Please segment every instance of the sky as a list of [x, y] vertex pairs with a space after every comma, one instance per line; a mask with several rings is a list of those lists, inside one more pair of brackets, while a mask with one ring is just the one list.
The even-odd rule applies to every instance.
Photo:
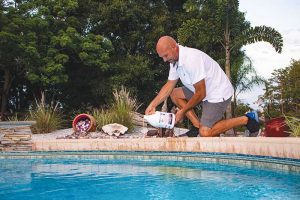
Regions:
[[[253, 66], [256, 70], [257, 74], [267, 79], [271, 77], [271, 73], [276, 69], [284, 68], [289, 66], [292, 59], [300, 60], [300, 0], [240, 0], [239, 10], [246, 13], [246, 20], [250, 22], [252, 27], [263, 25], [271, 27], [277, 30], [283, 36], [283, 48], [281, 54], [277, 53], [273, 47], [269, 43], [263, 42], [258, 42], [254, 44], [244, 46], [243, 49], [245, 50], [246, 54], [252, 61]], [[257, 100], [258, 95], [264, 94], [262, 85], [261, 87], [256, 87], [250, 92], [241, 94], [238, 98], [244, 102], [249, 103], [252, 108], [259, 109], [258, 105], [253, 103]]]

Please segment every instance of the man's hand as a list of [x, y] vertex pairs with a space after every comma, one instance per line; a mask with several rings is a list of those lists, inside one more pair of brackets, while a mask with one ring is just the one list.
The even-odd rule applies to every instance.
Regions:
[[154, 107], [150, 105], [149, 105], [145, 111], [145, 114], [148, 115], [154, 114], [156, 110], [156, 107]]
[[161, 89], [155, 98], [154, 98], [145, 111], [146, 116], [147, 115], [154, 114], [156, 110], [156, 106], [160, 105], [163, 101], [168, 98], [175, 87], [178, 81], [178, 79], [176, 80], [168, 80], [165, 84]]
[[185, 115], [185, 114], [184, 110], [180, 109], [179, 112], [178, 110], [175, 116], [175, 124], [176, 124], [181, 121], [182, 121]]

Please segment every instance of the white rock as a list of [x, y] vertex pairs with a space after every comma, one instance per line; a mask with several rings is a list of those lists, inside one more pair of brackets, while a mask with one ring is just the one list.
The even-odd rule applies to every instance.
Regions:
[[122, 134], [126, 134], [125, 133], [128, 129], [128, 128], [120, 124], [114, 123], [112, 124], [108, 124], [103, 126], [102, 129], [104, 132], [111, 136], [116, 135], [114, 136], [118, 136]]

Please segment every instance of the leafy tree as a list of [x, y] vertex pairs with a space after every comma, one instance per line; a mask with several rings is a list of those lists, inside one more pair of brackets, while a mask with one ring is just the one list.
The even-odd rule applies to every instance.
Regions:
[[265, 91], [264, 95], [259, 98], [263, 103], [263, 105], [267, 112], [270, 117], [274, 117], [282, 115], [300, 116], [299, 108], [300, 108], [299, 82], [300, 78], [300, 61], [292, 60], [290, 66], [286, 67], [286, 68], [274, 70], [270, 79], [266, 83]]
[[[234, 112], [236, 115], [237, 116], [242, 116], [246, 114], [244, 113], [251, 111], [249, 110], [253, 110], [249, 107], [251, 106], [247, 103], [245, 103], [239, 100], [236, 101], [236, 105], [234, 111]], [[243, 132], [247, 129], [243, 126], [239, 126], [241, 127], [235, 127], [234, 130], [237, 131], [241, 131]]]
[[237, 99], [236, 105], [237, 103], [236, 109], [235, 111], [238, 116], [242, 116], [243, 115], [250, 110], [251, 110], [250, 105], [247, 103], [243, 103], [242, 101], [238, 100]]
[[[1, 112], [6, 111], [8, 105], [10, 109], [17, 110], [28, 109], [34, 97], [39, 95], [41, 90], [46, 90], [45, 94], [59, 101], [65, 110], [80, 109], [84, 110], [90, 107], [97, 107], [110, 102], [113, 89], [119, 89], [122, 84], [146, 106], [166, 80], [168, 72], [168, 64], [162, 62], [155, 52], [155, 45], [159, 37], [163, 35], [170, 35], [178, 38], [180, 43], [202, 49], [214, 58], [223, 66], [230, 60], [231, 80], [241, 80], [241, 84], [236, 82], [238, 92], [241, 86], [252, 79], [245, 73], [251, 71], [247, 63], [243, 65], [244, 52], [239, 49], [248, 42], [274, 39], [272, 43], [280, 51], [280, 36], [270, 38], [275, 32], [266, 28], [259, 29], [251, 28], [250, 23], [245, 20], [244, 13], [238, 12], [238, 1], [223, 1], [185, 0], [181, 1], [161, 0], [135, 0], [131, 1], [107, 0], [100, 1], [92, 0], [65, 0], [51, 1], [31, 0], [21, 1], [1, 0], [0, 5], [0, 72]], [[284, 97], [288, 102], [295, 99], [297, 88], [288, 90], [290, 96]], [[223, 51], [229, 47], [229, 58]], [[245, 74], [246, 79], [237, 78]], [[230, 39], [228, 44], [225, 39]]]
[[12, 84], [15, 80], [17, 76], [24, 75], [24, 61], [23, 63], [24, 53], [22, 43], [24, 39], [24, 35], [22, 31], [24, 27], [25, 19], [21, 10], [19, 10], [20, 5], [11, 1], [1, 1], [0, 6], [1, 11], [0, 20], [0, 75], [1, 75], [0, 80], [2, 79], [1, 92], [1, 118], [3, 119], [7, 110], [7, 106], [8, 100], [10, 93], [10, 89]]
[[115, 49], [110, 62], [110, 81], [107, 93], [111, 93], [114, 88], [124, 85], [137, 95], [139, 101], [145, 102], [144, 107], [150, 101], [166, 80], [168, 71], [168, 65], [162, 62], [156, 53], [155, 48], [156, 43], [159, 37], [163, 35], [171, 35], [175, 36], [177, 28], [181, 22], [182, 7], [183, 1], [177, 2], [171, 1], [151, 0], [143, 1], [139, 0], [129, 1], [123, 1], [114, 0], [110, 1], [102, 1], [97, 4], [94, 16], [91, 20], [94, 33], [103, 35], [110, 39]]
[[[31, 19], [33, 22], [33, 28], [35, 37], [34, 44], [32, 47], [32, 52], [36, 59], [35, 65], [31, 66], [28, 77], [31, 81], [41, 83], [42, 86], [53, 85], [67, 81], [67, 76], [64, 72], [66, 66], [71, 62], [76, 62], [88, 66], [100, 67], [104, 71], [108, 66], [105, 62], [109, 57], [108, 51], [112, 48], [109, 40], [99, 35], [95, 35], [91, 33], [83, 33], [77, 19], [74, 15], [78, 8], [78, 4], [77, 0], [69, 0], [67, 1], [53, 1], [47, 2], [33, 1], [36, 3], [31, 9], [39, 8], [36, 12], [31, 15]], [[40, 42], [43, 45], [39, 45]]]
[[292, 59], [289, 69], [287, 83], [288, 81], [287, 91], [288, 101], [291, 106], [289, 111], [294, 111], [299, 117], [300, 113], [300, 70], [300, 60], [296, 60]]
[[[32, 89], [33, 94], [40, 94], [40, 90], [46, 90], [51, 95], [59, 95], [63, 102], [65, 95], [62, 95], [62, 85], [68, 81], [69, 76], [68, 71], [73, 65], [90, 68], [96, 68], [102, 72], [108, 69], [107, 63], [112, 46], [110, 41], [106, 38], [100, 35], [94, 34], [86, 27], [83, 20], [79, 17], [77, 12], [79, 8], [77, 0], [59, 1], [45, 1], [33, 0], [31, 1], [6, 1], [5, 8], [3, 24], [5, 25], [0, 34], [1, 40], [1, 65], [4, 72], [4, 77], [7, 77], [4, 86], [2, 102], [2, 110], [6, 110], [6, 105], [8, 96], [6, 91], [10, 90], [11, 77], [5, 75], [8, 70], [12, 75], [12, 69], [16, 69], [19, 73], [23, 73], [27, 79], [31, 81], [30, 87], [26, 87], [26, 90]], [[90, 82], [87, 77], [86, 82]]]

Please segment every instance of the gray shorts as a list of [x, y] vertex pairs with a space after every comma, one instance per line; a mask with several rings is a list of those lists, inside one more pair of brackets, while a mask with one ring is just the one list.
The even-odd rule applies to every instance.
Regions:
[[[231, 102], [231, 96], [230, 98], [221, 102], [215, 103], [211, 103], [207, 101], [204, 101], [200, 104], [202, 104], [202, 113], [200, 121], [202, 125], [207, 127], [211, 128], [214, 124], [222, 119], [225, 112], [228, 106]], [[184, 94], [187, 100], [191, 99], [191, 97], [195, 94], [187, 88], [186, 87], [182, 87]]]

